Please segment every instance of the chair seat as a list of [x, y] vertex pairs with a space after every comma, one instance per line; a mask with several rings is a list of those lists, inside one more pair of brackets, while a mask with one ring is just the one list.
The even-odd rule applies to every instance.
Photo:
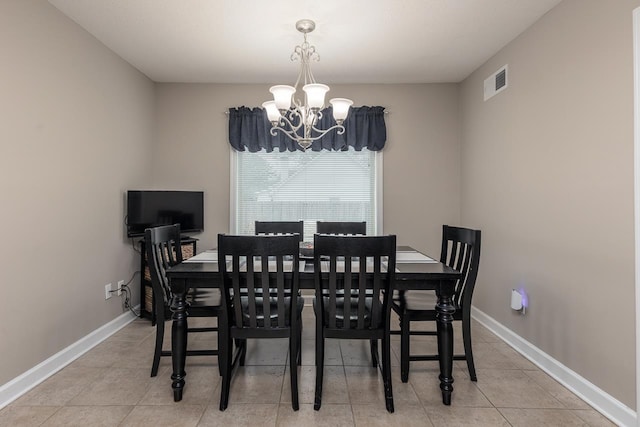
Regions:
[[[277, 297], [278, 289], [276, 288], [269, 288], [269, 294], [273, 297]], [[255, 294], [259, 296], [263, 294], [263, 289], [261, 288], [257, 288], [255, 289], [254, 290]], [[240, 293], [245, 297], [248, 293], [248, 289], [246, 288], [241, 288]], [[284, 289], [284, 294], [287, 298], [288, 297], [292, 294], [291, 293], [290, 289]], [[233, 292], [230, 292], [231, 295], [233, 295]], [[298, 291], [299, 296], [300, 295], [300, 291]]]
[[[256, 321], [258, 327], [264, 327], [264, 323], [265, 319], [263, 301], [263, 297], [255, 297], [256, 305]], [[249, 308], [248, 297], [241, 297], [241, 301], [243, 316], [243, 326], [250, 327], [250, 316], [248, 312]], [[270, 297], [270, 313], [271, 325], [276, 325], [278, 317], [277, 308], [277, 297]], [[285, 324], [290, 325], [289, 313], [290, 311], [291, 297], [285, 297]], [[300, 318], [304, 305], [304, 297], [297, 297], [297, 304], [296, 311], [299, 319]]]
[[402, 293], [398, 291], [394, 291], [393, 300], [394, 305], [399, 306], [405, 305], [402, 308], [406, 310], [435, 310], [437, 302], [437, 296], [435, 291], [427, 290], [409, 290]]
[[[336, 327], [342, 329], [344, 325], [345, 319], [344, 307], [345, 299], [344, 297], [336, 297]], [[358, 323], [358, 315], [357, 311], [358, 307], [358, 301], [357, 297], [351, 297], [351, 303], [350, 328], [356, 328]], [[366, 298], [365, 301], [364, 326], [365, 330], [371, 328], [371, 320], [372, 298]], [[325, 316], [322, 317], [328, 321], [329, 317], [329, 297], [324, 297]], [[315, 297], [313, 303], [314, 309], [314, 313], [318, 313], [318, 310], [316, 298]], [[380, 319], [379, 324], [374, 327], [379, 327], [382, 323], [382, 319]], [[328, 322], [327, 324], [324, 326], [328, 326]]]
[[221, 305], [221, 294], [219, 289], [203, 288], [195, 288], [187, 295], [187, 301], [191, 307], [212, 307]]

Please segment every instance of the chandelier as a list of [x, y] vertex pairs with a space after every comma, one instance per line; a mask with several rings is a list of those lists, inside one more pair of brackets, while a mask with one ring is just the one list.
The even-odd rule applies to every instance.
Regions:
[[[338, 134], [343, 134], [345, 130], [343, 125], [353, 101], [343, 98], [334, 98], [329, 101], [332, 106], [334, 119], [337, 124], [327, 129], [323, 130], [316, 127], [322, 116], [326, 94], [330, 89], [327, 85], [316, 83], [311, 71], [310, 60], [319, 61], [319, 56], [315, 48], [307, 42], [307, 34], [315, 30], [315, 21], [304, 19], [296, 22], [296, 29], [303, 34], [304, 40], [302, 44], [296, 46], [291, 56], [292, 61], [300, 60], [300, 72], [294, 86], [282, 85], [271, 86], [270, 91], [275, 99], [262, 104], [272, 125], [271, 135], [276, 136], [278, 130], [295, 141], [305, 150], [316, 140], [335, 129]], [[295, 94], [300, 94], [300, 84], [304, 93], [304, 98], [297, 98]]]

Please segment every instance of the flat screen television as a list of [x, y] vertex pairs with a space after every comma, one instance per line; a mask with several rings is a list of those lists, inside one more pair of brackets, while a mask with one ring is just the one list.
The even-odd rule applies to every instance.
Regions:
[[128, 237], [134, 237], [143, 236], [146, 228], [163, 225], [180, 224], [181, 232], [198, 232], [204, 230], [203, 191], [169, 191], [147, 190], [129, 190], [127, 194], [127, 215], [126, 224]]

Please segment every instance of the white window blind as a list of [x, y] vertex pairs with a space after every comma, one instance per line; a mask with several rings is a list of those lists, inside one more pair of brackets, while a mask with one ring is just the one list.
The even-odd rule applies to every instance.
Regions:
[[317, 221], [367, 221], [367, 235], [376, 235], [380, 188], [377, 187], [377, 168], [376, 153], [365, 149], [358, 151], [351, 149], [349, 151], [289, 152], [236, 152], [232, 191], [235, 186], [235, 211], [231, 213], [235, 223], [235, 234], [254, 234], [254, 221], [305, 221], [305, 240], [312, 241]]

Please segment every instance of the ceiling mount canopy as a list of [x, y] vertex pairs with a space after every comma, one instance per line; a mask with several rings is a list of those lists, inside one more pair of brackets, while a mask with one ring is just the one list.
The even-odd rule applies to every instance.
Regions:
[[[303, 19], [296, 22], [296, 29], [303, 34], [304, 39], [302, 44], [295, 47], [291, 57], [291, 61], [300, 61], [300, 71], [294, 86], [282, 85], [271, 86], [270, 90], [274, 99], [263, 104], [272, 127], [270, 132], [274, 137], [279, 131], [298, 143], [305, 151], [312, 143], [331, 131], [336, 130], [338, 134], [343, 134], [345, 130], [343, 125], [353, 101], [343, 98], [334, 98], [329, 101], [332, 107], [335, 125], [323, 130], [316, 127], [323, 114], [322, 110], [325, 106], [325, 95], [331, 89], [326, 85], [317, 83], [312, 73], [310, 65], [310, 61], [319, 61], [319, 56], [314, 46], [310, 45], [307, 40], [307, 34], [315, 30], [315, 22], [308, 19]], [[300, 84], [305, 97], [300, 98], [296, 97], [296, 93], [300, 94]]]
[[310, 33], [311, 32], [315, 30], [315, 22], [309, 19], [302, 19], [296, 22], [296, 29], [300, 32], [304, 34]]

